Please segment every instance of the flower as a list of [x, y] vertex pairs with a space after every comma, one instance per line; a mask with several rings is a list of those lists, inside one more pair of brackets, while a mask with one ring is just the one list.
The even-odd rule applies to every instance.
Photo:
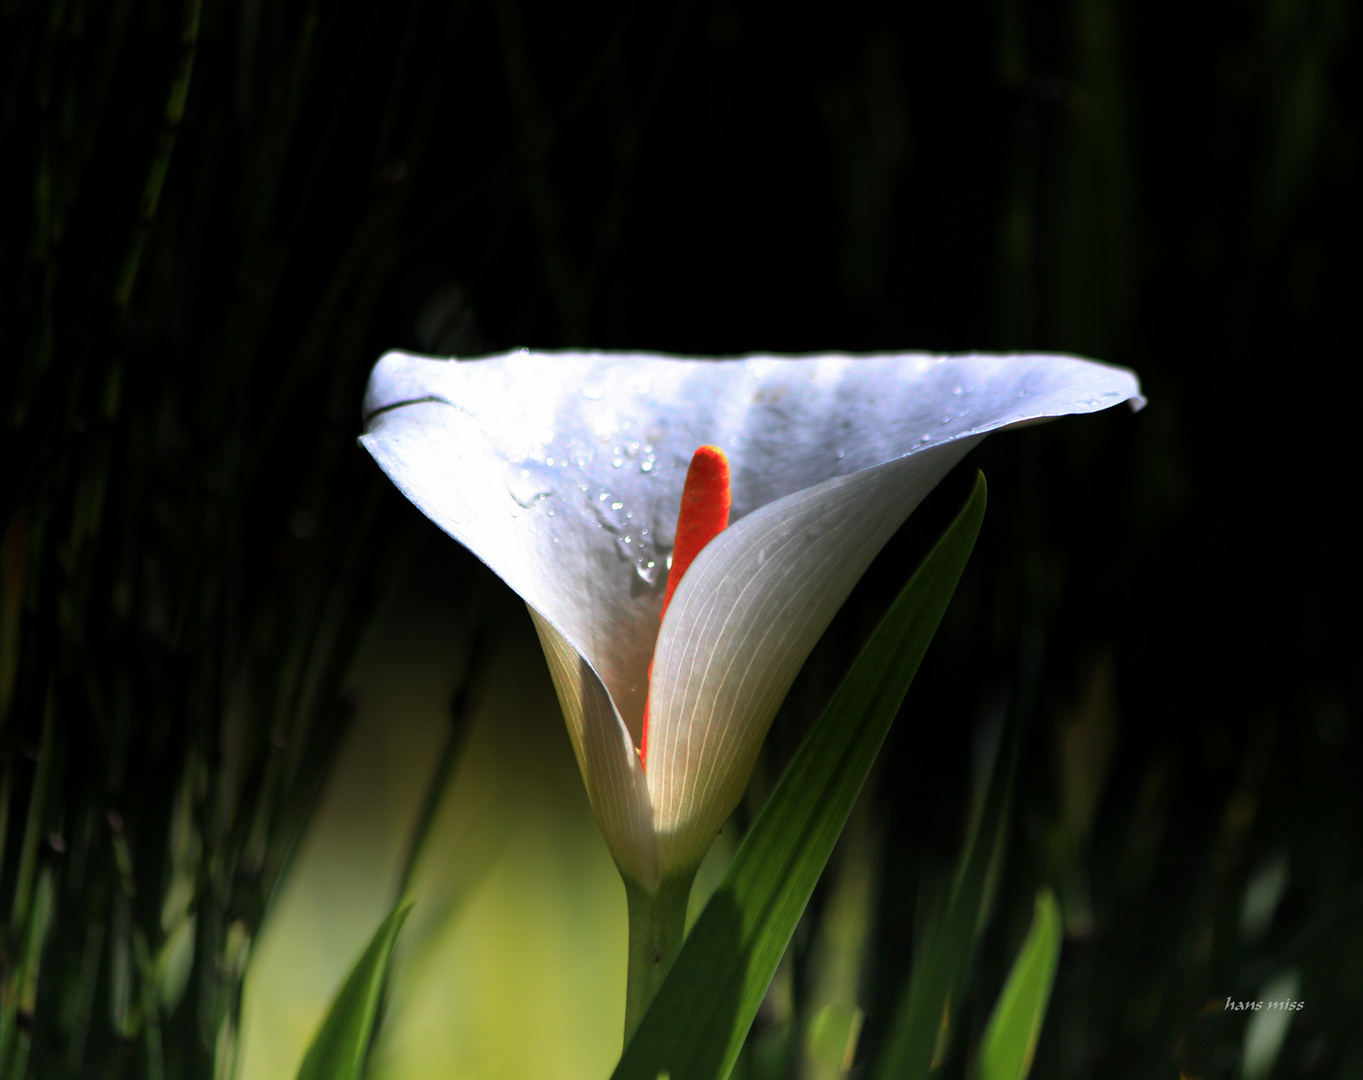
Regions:
[[[692, 873], [742, 795], [767, 729], [805, 658], [874, 556], [929, 490], [988, 432], [1066, 414], [1145, 403], [1133, 372], [1077, 358], [1048, 355], [835, 355], [704, 360], [620, 353], [522, 351], [462, 362], [389, 352], [376, 365], [366, 394], [364, 447], [410, 500], [493, 570], [526, 602], [541, 640], [595, 814], [622, 876], [649, 892]], [[722, 448], [732, 466], [732, 523], [699, 551], [659, 623], [682, 490], [693, 451], [707, 444]], [[646, 770], [638, 752], [646, 708], [650, 723]]]

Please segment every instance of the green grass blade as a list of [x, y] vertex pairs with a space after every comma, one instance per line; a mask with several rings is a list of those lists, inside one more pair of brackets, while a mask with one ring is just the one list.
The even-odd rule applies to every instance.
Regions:
[[1063, 929], [1058, 906], [1051, 890], [1043, 888], [1037, 895], [1033, 922], [990, 1019], [981, 1043], [976, 1076], [979, 1080], [1025, 1080], [1029, 1072], [1051, 994], [1062, 943]]
[[393, 911], [380, 926], [341, 986], [299, 1069], [296, 1080], [360, 1080], [391, 955], [398, 934], [412, 906], [408, 903]]
[[1004, 741], [994, 765], [982, 808], [968, 833], [944, 907], [935, 916], [916, 951], [909, 982], [896, 1007], [895, 1014], [872, 1073], [874, 1080], [925, 1080], [946, 1054], [979, 933], [987, 922], [994, 888], [1000, 872], [1009, 819], [1008, 810], [1020, 728], [1015, 722], [1005, 729]]
[[664, 1072], [673, 1080], [721, 1080], [731, 1070], [767, 987], [955, 589], [978, 534], [985, 508], [986, 486], [981, 474], [968, 502], [900, 594], [833, 697], [740, 846], [725, 877], [697, 921], [613, 1074], [614, 1080], [655, 1080]]

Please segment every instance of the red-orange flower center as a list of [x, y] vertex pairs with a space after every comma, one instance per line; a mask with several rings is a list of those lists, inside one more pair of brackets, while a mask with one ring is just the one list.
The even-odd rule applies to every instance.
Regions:
[[[664, 615], [684, 574], [700, 551], [720, 532], [727, 527], [731, 501], [729, 464], [723, 451], [716, 446], [706, 445], [697, 449], [690, 464], [684, 486], [665, 598], [660, 618]], [[646, 766], [648, 748], [649, 718], [646, 704], [643, 720], [640, 752], [641, 765]]]

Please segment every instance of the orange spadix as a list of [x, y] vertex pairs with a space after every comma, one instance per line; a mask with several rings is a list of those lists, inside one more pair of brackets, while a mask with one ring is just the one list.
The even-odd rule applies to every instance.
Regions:
[[[668, 606], [687, 569], [698, 554], [717, 534], [727, 527], [731, 504], [730, 471], [726, 455], [717, 446], [705, 445], [695, 450], [684, 485], [665, 597], [660, 617], [665, 616]], [[641, 764], [646, 766], [649, 728], [647, 704], [643, 719], [641, 745], [639, 751]]]

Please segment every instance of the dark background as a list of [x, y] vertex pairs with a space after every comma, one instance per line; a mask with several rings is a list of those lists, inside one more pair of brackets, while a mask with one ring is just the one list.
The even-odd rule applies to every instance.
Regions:
[[[776, 768], [894, 592], [984, 468], [992, 499], [979, 549], [886, 751], [874, 799], [886, 844], [861, 1059], [873, 1054], [911, 958], [916, 913], [959, 846], [977, 718], [999, 708], [1024, 732], [1005, 880], [948, 1072], [962, 1071], [1043, 882], [1060, 891], [1070, 932], [1034, 1075], [1064, 1077], [1232, 1076], [1244, 1019], [1223, 1013], [1222, 998], [1254, 999], [1272, 974], [1298, 969], [1302, 999], [1275, 1075], [1363, 1077], [1363, 911], [1358, 542], [1346, 515], [1356, 496], [1360, 105], [1357, 11], [1343, 0], [1068, 1], [882, 5], [842, 2], [799, 17], [786, 5], [483, 2], [7, 0], [0, 12], [0, 381], [3, 391], [0, 611], [1, 1076], [211, 1076], [213, 1046], [236, 1027], [240, 975], [226, 954], [255, 935], [352, 706], [339, 689], [370, 610], [413, 567], [446, 566], [455, 603], [481, 573], [402, 502], [354, 443], [367, 368], [388, 347], [469, 355], [521, 346], [631, 348], [698, 354], [829, 350], [1063, 350], [1136, 368], [1151, 405], [999, 436], [949, 479], [874, 567], [801, 678], [768, 748]], [[197, 916], [190, 983], [173, 1003], [154, 1006], [149, 965], [169, 934], [163, 899], [176, 882]], [[1285, 856], [1288, 886], [1261, 933], [1242, 928], [1245, 883]], [[781, 1037], [764, 1012], [753, 1038]]]

